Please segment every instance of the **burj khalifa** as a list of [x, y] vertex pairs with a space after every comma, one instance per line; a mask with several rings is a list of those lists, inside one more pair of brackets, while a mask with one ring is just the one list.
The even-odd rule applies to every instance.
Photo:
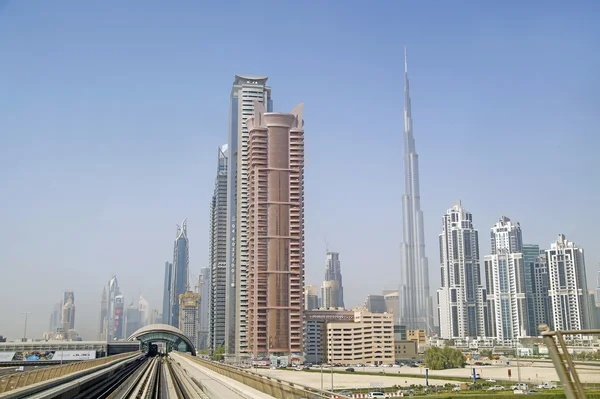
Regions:
[[413, 131], [407, 62], [405, 49], [405, 80], [404, 103], [404, 162], [405, 192], [402, 198], [403, 212], [403, 242], [401, 246], [401, 281], [399, 289], [400, 309], [398, 322], [408, 329], [422, 329], [430, 333], [433, 327], [433, 316], [429, 285], [429, 277], [428, 262], [425, 252], [423, 214], [420, 205], [420, 195], [418, 161]]

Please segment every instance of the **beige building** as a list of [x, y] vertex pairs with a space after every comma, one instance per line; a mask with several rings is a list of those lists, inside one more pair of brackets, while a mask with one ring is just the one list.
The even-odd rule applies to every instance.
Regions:
[[418, 346], [417, 342], [410, 340], [396, 340], [394, 343], [395, 360], [408, 359], [413, 359], [417, 357], [418, 353]]
[[406, 330], [407, 340], [413, 341], [417, 343], [417, 345], [423, 345], [427, 344], [427, 339], [426, 330], [422, 329], [417, 329], [419, 330]]
[[291, 113], [279, 113], [265, 112], [264, 104], [254, 101], [254, 115], [245, 120], [249, 133], [248, 148], [248, 223], [247, 227], [248, 247], [247, 285], [248, 297], [247, 323], [248, 339], [248, 352], [252, 357], [281, 356], [302, 357], [302, 330], [304, 266], [304, 155], [303, 104], [296, 106]]
[[361, 363], [374, 364], [391, 364], [395, 363], [394, 348], [394, 333], [393, 329], [394, 321], [392, 314], [384, 313], [372, 313], [362, 309], [357, 309], [354, 313], [354, 322], [332, 323], [327, 323], [327, 362], [349, 364]]

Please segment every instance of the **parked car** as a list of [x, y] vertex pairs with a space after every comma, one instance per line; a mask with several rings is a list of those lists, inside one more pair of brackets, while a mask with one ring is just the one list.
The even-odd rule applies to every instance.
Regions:
[[375, 392], [371, 392], [368, 394], [368, 398], [388, 398], [388, 397], [384, 392], [374, 391]]
[[353, 372], [356, 370], [352, 367], [349, 367], [344, 370], [347, 372]]
[[488, 388], [488, 391], [499, 390], [504, 390], [504, 387], [499, 385], [494, 385], [496, 386], [492, 386]]
[[487, 382], [498, 382], [494, 379], [486, 379], [488, 380], [484, 380]]

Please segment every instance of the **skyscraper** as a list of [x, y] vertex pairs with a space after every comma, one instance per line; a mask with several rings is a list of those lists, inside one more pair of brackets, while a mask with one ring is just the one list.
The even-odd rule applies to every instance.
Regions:
[[433, 315], [429, 284], [428, 262], [425, 251], [423, 216], [420, 206], [420, 195], [418, 161], [413, 131], [407, 62], [405, 52], [405, 63], [404, 120], [404, 160], [405, 192], [402, 198], [403, 214], [403, 242], [401, 246], [401, 283], [399, 288], [400, 306], [400, 324], [404, 325], [409, 329], [421, 329], [432, 332], [433, 324]]
[[589, 299], [586, 277], [584, 253], [583, 249], [568, 241], [564, 235], [560, 234], [556, 242], [551, 244], [551, 248], [546, 250], [549, 278], [549, 291], [553, 329], [558, 330], [578, 330], [590, 328], [591, 320], [588, 311], [589, 307], [588, 303]]
[[289, 113], [267, 113], [263, 104], [254, 101], [254, 116], [247, 119], [249, 135], [248, 194], [248, 261], [247, 272], [248, 304], [247, 309], [248, 351], [253, 357], [272, 356], [290, 356], [290, 361], [300, 359], [302, 351], [302, 330], [304, 266], [304, 155], [303, 104], [299, 104]]
[[485, 256], [487, 306], [488, 312], [486, 335], [504, 341], [529, 336], [529, 322], [525, 278], [525, 268], [522, 251], [522, 235], [520, 225], [504, 216], [491, 228], [491, 255]]
[[226, 297], [227, 287], [227, 165], [229, 153], [227, 143], [218, 148], [218, 159], [217, 174], [215, 180], [215, 185], [210, 207], [209, 264], [211, 271], [209, 302], [209, 347], [213, 352], [220, 346], [225, 344]]
[[551, 309], [549, 293], [549, 281], [548, 266], [545, 252], [538, 253], [538, 257], [533, 261], [533, 309], [534, 315], [532, 336], [540, 336], [539, 326], [544, 324], [549, 325], [552, 330], [553, 328], [553, 318], [550, 313]]
[[116, 295], [114, 298], [114, 306], [113, 327], [111, 340], [118, 340], [124, 338], [125, 328], [125, 323], [124, 299], [123, 295]]
[[148, 325], [149, 311], [149, 304], [147, 300], [141, 295], [140, 294], [138, 302], [139, 318], [139, 324], [140, 328], [145, 326]]
[[170, 290], [171, 294], [171, 321], [169, 324], [175, 327], [179, 326], [179, 296], [187, 291], [188, 283], [189, 253], [189, 243], [187, 235], [187, 222], [185, 219], [180, 226], [177, 226], [177, 232], [174, 247], [173, 265], [172, 270], [171, 286]]
[[[536, 265], [539, 264], [540, 252], [539, 244], [523, 244], [522, 247], [524, 269], [525, 291], [527, 299], [529, 327], [528, 334], [531, 336], [538, 336], [539, 332], [538, 327], [540, 323], [536, 323], [536, 301], [535, 297], [536, 293], [536, 278], [535, 274], [536, 270]], [[547, 296], [547, 288], [546, 290], [546, 298]]]
[[50, 317], [49, 330], [49, 332], [53, 333], [57, 333], [60, 328], [62, 328], [61, 322], [62, 316], [62, 304], [63, 303], [59, 302], [54, 305], [53, 310]]
[[319, 308], [319, 304], [318, 287], [314, 285], [306, 285], [304, 288], [304, 310], [314, 310]]
[[326, 259], [326, 264], [324, 282], [322, 288], [322, 296], [325, 308], [344, 308], [343, 289], [341, 269], [341, 264], [339, 258], [339, 253], [335, 252], [327, 252]]
[[[114, 340], [115, 336], [115, 315], [118, 313], [117, 308], [117, 303], [116, 298], [121, 295], [119, 285], [116, 276], [113, 274], [108, 284], [108, 309], [105, 335], [107, 340], [110, 341]], [[121, 312], [122, 310], [122, 296], [121, 298]]]
[[141, 328], [140, 317], [139, 303], [135, 303], [133, 298], [131, 302], [127, 307], [125, 311], [125, 328], [124, 337], [127, 338], [140, 328]]
[[183, 331], [186, 336], [193, 342], [195, 347], [198, 347], [198, 332], [199, 320], [198, 320], [200, 300], [200, 295], [191, 291], [187, 291], [179, 295], [178, 300], [178, 323], [176, 327]]
[[246, 123], [247, 118], [253, 115], [255, 101], [265, 105], [267, 112], [272, 112], [271, 88], [266, 85], [267, 77], [235, 75], [230, 98], [229, 137], [228, 147], [229, 151], [227, 183], [227, 271], [226, 334], [225, 339], [226, 353], [238, 357], [247, 349], [247, 335], [246, 317], [248, 303], [246, 279], [246, 272], [248, 259], [247, 230], [248, 186], [248, 143], [249, 135]]
[[438, 292], [440, 335], [443, 339], [464, 338], [485, 336], [485, 321], [488, 316], [485, 302], [486, 292], [481, 283], [478, 232], [473, 226], [471, 213], [467, 212], [460, 201], [447, 211], [442, 220], [442, 232], [439, 237], [442, 285]]
[[71, 291], [65, 291], [63, 297], [63, 304], [62, 308], [61, 321], [63, 333], [67, 336], [67, 333], [75, 328], [75, 306], [74, 293]]
[[198, 336], [197, 340], [198, 344], [197, 349], [204, 350], [208, 347], [209, 328], [210, 324], [209, 313], [209, 305], [211, 277], [211, 268], [207, 267], [201, 269], [201, 273], [199, 277], [199, 293], [200, 297], [199, 312], [199, 319]]
[[108, 318], [108, 296], [106, 290], [104, 286], [101, 301], [99, 326], [98, 340], [102, 341], [107, 340]]
[[171, 291], [173, 268], [173, 264], [169, 262], [165, 262], [165, 270], [163, 292], [162, 320], [162, 324], [171, 324]]

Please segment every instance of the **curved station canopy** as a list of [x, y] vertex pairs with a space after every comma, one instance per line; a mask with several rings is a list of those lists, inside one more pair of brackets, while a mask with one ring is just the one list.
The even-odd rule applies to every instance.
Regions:
[[172, 326], [164, 324], [153, 324], [144, 327], [134, 332], [127, 340], [130, 341], [140, 341], [143, 347], [147, 349], [151, 343], [160, 342], [166, 343], [168, 348], [183, 352], [189, 352], [194, 356], [196, 356], [196, 352], [194, 346], [188, 337], [180, 330]]

